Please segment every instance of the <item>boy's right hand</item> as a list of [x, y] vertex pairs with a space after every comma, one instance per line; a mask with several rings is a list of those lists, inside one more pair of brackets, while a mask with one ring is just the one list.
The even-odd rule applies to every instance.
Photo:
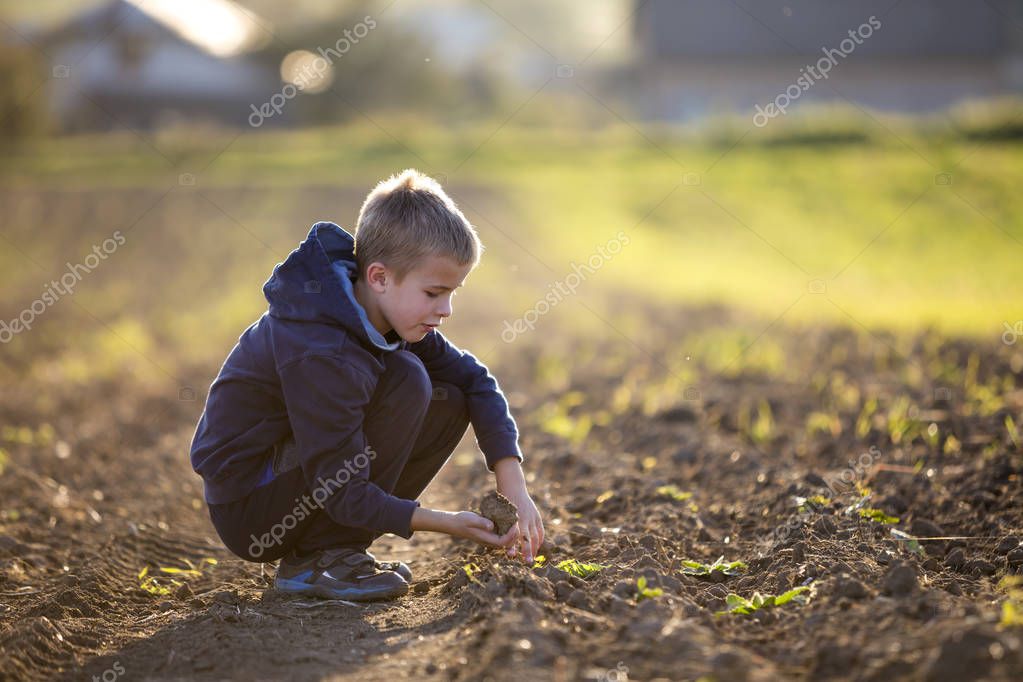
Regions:
[[518, 527], [514, 526], [503, 536], [498, 536], [493, 532], [494, 526], [492, 521], [472, 511], [460, 511], [452, 514], [449, 521], [449, 526], [445, 529], [450, 535], [464, 538], [493, 547], [511, 547], [518, 538]]

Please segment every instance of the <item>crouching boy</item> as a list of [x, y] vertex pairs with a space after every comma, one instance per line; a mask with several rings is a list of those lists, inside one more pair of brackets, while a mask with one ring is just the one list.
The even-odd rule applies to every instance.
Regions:
[[[332, 222], [317, 222], [299, 247], [277, 266], [263, 288], [269, 309], [243, 333], [213, 382], [192, 443], [191, 463], [202, 477], [212, 523], [229, 550], [248, 561], [280, 561], [274, 585], [280, 591], [351, 600], [389, 599], [407, 593], [413, 576], [403, 562], [377, 560], [367, 549], [383, 532], [409, 539], [416, 530], [441, 532], [505, 550], [531, 563], [545, 535], [541, 517], [525, 486], [516, 424], [494, 376], [472, 355], [453, 346], [437, 329], [452, 313], [452, 297], [479, 260], [483, 248], [473, 227], [436, 182], [410, 169], [379, 184], [366, 198], [353, 236]], [[416, 500], [444, 464], [470, 425], [499, 490], [518, 507], [518, 525], [499, 538], [489, 520], [470, 511], [431, 510]]]

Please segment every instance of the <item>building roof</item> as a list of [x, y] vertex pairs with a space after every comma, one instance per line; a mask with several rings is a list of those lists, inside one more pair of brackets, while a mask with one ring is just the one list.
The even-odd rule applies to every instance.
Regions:
[[49, 43], [85, 36], [103, 38], [114, 33], [131, 34], [154, 40], [167, 36], [173, 36], [213, 56], [228, 57], [257, 49], [267, 43], [273, 33], [269, 22], [231, 0], [114, 0], [110, 3], [85, 11], [43, 37]]

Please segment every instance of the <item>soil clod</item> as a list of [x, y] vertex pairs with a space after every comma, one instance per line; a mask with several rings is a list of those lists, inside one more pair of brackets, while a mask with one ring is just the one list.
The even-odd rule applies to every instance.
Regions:
[[516, 506], [500, 493], [496, 491], [491, 491], [484, 495], [480, 503], [480, 514], [495, 523], [495, 533], [500, 536], [504, 536], [518, 521]]

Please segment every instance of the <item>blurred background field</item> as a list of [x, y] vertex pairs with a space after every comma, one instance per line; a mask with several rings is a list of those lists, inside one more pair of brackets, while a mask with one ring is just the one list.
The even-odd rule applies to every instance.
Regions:
[[[332, 220], [351, 230], [362, 199], [374, 182], [409, 166], [440, 178], [480, 232], [488, 252], [456, 302], [449, 335], [492, 362], [512, 348], [500, 335], [621, 231], [629, 243], [536, 321], [534, 334], [616, 335], [624, 345], [641, 347], [652, 326], [643, 302], [685, 314], [719, 304], [737, 313], [726, 346], [741, 354], [775, 325], [839, 324], [864, 333], [930, 330], [997, 341], [1020, 318], [1023, 209], [1018, 190], [1023, 172], [1023, 110], [1012, 78], [971, 78], [1019, 58], [1017, 2], [964, 10], [933, 2], [875, 3], [806, 21], [812, 2], [734, 8], [722, 19], [708, 3], [689, 3], [689, 13], [724, 31], [719, 47], [700, 42], [696, 22], [679, 23], [677, 38], [665, 37], [657, 25], [672, 18], [670, 3], [618, 3], [582, 16], [566, 4], [507, 6], [478, 3], [344, 3], [330, 10], [311, 2], [303, 19], [260, 3], [224, 3], [259, 41], [235, 53], [183, 31], [190, 19], [168, 15], [161, 3], [81, 3], [56, 10], [8, 2], [3, 59], [7, 96], [0, 175], [0, 281], [4, 293], [0, 319], [11, 321], [41, 296], [48, 284], [119, 229], [127, 242], [2, 348], [4, 373], [89, 378], [129, 368], [141, 377], [201, 385], [240, 332], [265, 309], [260, 286], [316, 220]], [[253, 90], [260, 98], [233, 107], [189, 87], [202, 69], [276, 67], [296, 53], [331, 44], [368, 16], [377, 26], [276, 117], [255, 128], [246, 118], [290, 81], [285, 69]], [[747, 104], [766, 102], [821, 52], [876, 11], [884, 26], [789, 112], [758, 127]], [[943, 87], [907, 84], [917, 75], [913, 49], [947, 72]], [[902, 42], [922, 11], [941, 18], [917, 44]], [[723, 82], [710, 91], [701, 71], [709, 56], [720, 58]], [[175, 67], [163, 80], [146, 70], [163, 59]], [[716, 342], [679, 338], [680, 347], [712, 348]], [[116, 74], [116, 89], [96, 74], [101, 63]], [[756, 29], [766, 43], [743, 42], [743, 32]], [[152, 95], [157, 85], [178, 94], [169, 101]], [[212, 61], [195, 67], [189, 49]], [[544, 22], [561, 21], [563, 35]]]
[[[482, 266], [471, 278], [451, 322], [456, 335], [497, 344], [505, 320], [515, 321], [622, 229], [631, 241], [577, 288], [580, 305], [568, 298], [536, 323], [540, 333], [584, 325], [599, 334], [605, 318], [640, 338], [643, 332], [621, 301], [635, 297], [682, 306], [721, 303], [772, 321], [783, 314], [787, 322], [833, 321], [868, 328], [911, 330], [929, 326], [948, 332], [996, 338], [1020, 313], [1023, 204], [1018, 192], [1023, 149], [1016, 141], [993, 143], [962, 137], [808, 144], [717, 144], [690, 140], [671, 130], [659, 131], [654, 139], [621, 125], [581, 133], [505, 127], [476, 151], [487, 125], [456, 131], [409, 124], [397, 140], [366, 126], [243, 135], [218, 156], [224, 138], [178, 132], [147, 143], [126, 132], [34, 143], [13, 150], [3, 162], [3, 319], [12, 319], [55, 278], [117, 229], [126, 233], [127, 244], [75, 288], [74, 302], [60, 301], [39, 318], [36, 329], [7, 345], [5, 357], [36, 353], [41, 346], [83, 355], [83, 368], [119, 367], [140, 353], [205, 362], [226, 351], [234, 337], [264, 308], [260, 285], [316, 220], [329, 219], [351, 229], [366, 190], [393, 171], [412, 166], [440, 175], [480, 232], [487, 249]], [[459, 172], [442, 174], [467, 157]], [[947, 168], [953, 184], [939, 184]]]

